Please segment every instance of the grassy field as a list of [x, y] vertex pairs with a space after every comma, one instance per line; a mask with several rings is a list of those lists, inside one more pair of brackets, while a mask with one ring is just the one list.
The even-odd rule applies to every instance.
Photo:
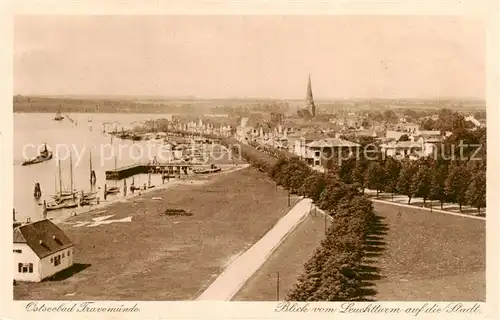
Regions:
[[[280, 189], [276, 190], [275, 183], [254, 169], [248, 168], [237, 172], [218, 176], [214, 181], [201, 185], [195, 183], [142, 195], [126, 203], [117, 203], [96, 212], [72, 218], [61, 225], [76, 245], [75, 267], [65, 274], [58, 275], [55, 279], [38, 283], [22, 283], [14, 286], [14, 299], [47, 300], [188, 300], [196, 298], [221, 272], [234, 257], [248, 248], [260, 238], [288, 211], [287, 192]], [[99, 216], [115, 215], [107, 219], [133, 218], [131, 223], [114, 223], [92, 227], [76, 227], [74, 223], [90, 220]], [[182, 208], [194, 214], [191, 216], [164, 216], [160, 214], [167, 208]], [[161, 197], [161, 200], [152, 200], [152, 197]]]
[[[319, 214], [311, 214], [302, 222], [296, 228], [283, 242], [271, 256], [262, 266], [247, 282], [235, 296], [232, 300], [239, 301], [270, 301], [277, 300], [277, 293], [279, 290], [279, 298], [284, 299], [287, 293], [293, 286], [302, 269], [303, 265], [311, 256], [324, 238], [325, 228], [325, 221], [324, 216]], [[279, 289], [277, 283], [278, 272], [279, 274]]]
[[379, 226], [370, 239], [374, 243], [366, 264], [373, 273], [365, 283], [373, 290], [372, 295], [375, 300], [427, 300], [444, 301], [448, 300], [477, 301], [484, 301], [486, 294], [486, 238], [485, 221], [425, 211], [417, 209], [399, 207], [388, 204], [374, 203], [376, 213], [379, 218]]
[[[457, 301], [485, 301], [486, 290], [485, 264], [486, 260], [485, 229], [485, 221], [430, 212], [418, 209], [397, 207], [389, 204], [374, 203], [377, 219], [367, 240], [367, 252], [363, 267], [363, 300], [394, 301], [434, 300], [439, 301], [453, 300]], [[311, 215], [290, 235], [263, 266], [246, 284], [236, 296], [234, 300], [260, 300], [269, 301], [276, 300], [276, 272], [280, 273], [280, 298], [284, 298], [287, 291], [292, 287], [306, 262], [324, 237], [324, 218]]]

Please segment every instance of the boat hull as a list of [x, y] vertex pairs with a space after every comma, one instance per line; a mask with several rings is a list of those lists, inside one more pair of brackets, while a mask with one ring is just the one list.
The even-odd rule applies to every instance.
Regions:
[[45, 209], [48, 211], [58, 210], [65, 209], [74, 208], [78, 207], [78, 204], [75, 202], [71, 202], [73, 203], [68, 203], [52, 204], [48, 204]]
[[53, 156], [52, 152], [49, 152], [47, 156], [37, 156], [36, 158], [28, 160], [22, 163], [22, 166], [24, 166], [36, 164], [51, 160], [53, 157]]

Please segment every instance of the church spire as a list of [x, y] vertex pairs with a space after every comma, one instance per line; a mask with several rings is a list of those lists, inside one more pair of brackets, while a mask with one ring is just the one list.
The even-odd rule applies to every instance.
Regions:
[[316, 115], [316, 107], [314, 103], [312, 91], [311, 80], [310, 74], [309, 73], [307, 92], [307, 107], [309, 110], [312, 116], [315, 117]]

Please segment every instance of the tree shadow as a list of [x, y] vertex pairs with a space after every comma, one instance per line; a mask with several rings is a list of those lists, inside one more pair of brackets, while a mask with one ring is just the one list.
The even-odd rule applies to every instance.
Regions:
[[381, 256], [386, 249], [387, 244], [384, 239], [384, 237], [389, 229], [384, 221], [385, 218], [375, 214], [372, 218], [365, 237], [364, 250], [364, 258], [363, 263], [360, 267], [359, 272], [359, 280], [361, 280], [361, 284], [358, 292], [356, 301], [375, 301], [375, 297], [377, 293], [375, 282], [384, 278], [380, 274], [380, 268], [376, 266], [378, 263], [377, 257]]
[[65, 280], [78, 273], [86, 269], [92, 265], [88, 264], [74, 263], [72, 266], [57, 273], [47, 278], [43, 279], [44, 283], [46, 281], [60, 281]]

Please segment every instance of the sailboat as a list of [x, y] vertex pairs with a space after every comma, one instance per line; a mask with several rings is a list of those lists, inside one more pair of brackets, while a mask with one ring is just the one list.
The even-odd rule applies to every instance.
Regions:
[[[105, 189], [105, 191], [104, 191], [106, 195], [111, 194], [115, 194], [120, 192], [120, 188], [117, 185], [117, 180], [119, 179], [115, 179], [115, 186], [111, 186], [111, 187]], [[117, 169], [117, 159], [115, 154], [115, 173]]]
[[97, 196], [97, 191], [94, 190], [94, 188], [96, 181], [95, 171], [93, 170], [92, 163], [92, 157], [91, 150], [89, 151], [90, 155], [89, 162], [90, 182], [90, 191], [85, 193], [82, 189], [80, 201], [80, 205], [85, 205], [89, 204], [93, 201], [98, 201]]
[[58, 110], [56, 114], [56, 115], [53, 120], [58, 121], [60, 121], [64, 119], [64, 116], [62, 116], [60, 110]]
[[148, 177], [148, 186], [146, 187], [150, 188], [154, 188], [156, 186], [152, 185], [151, 180], [151, 172], [150, 170]]
[[67, 200], [71, 200], [73, 197], [73, 192], [69, 191], [63, 191], [62, 188], [62, 182], [61, 167], [61, 163], [59, 158], [58, 163], [58, 167], [59, 185], [59, 189], [53, 197], [56, 202], [59, 202]]
[[135, 184], [135, 178], [136, 177], [132, 176], [132, 182], [130, 186], [130, 191], [133, 192], [136, 190], [140, 190], [140, 187], [136, 187]]
[[50, 203], [46, 203], [44, 200], [44, 209], [48, 211], [61, 209], [74, 208], [78, 206], [78, 204], [76, 201], [76, 193], [73, 189], [73, 178], [72, 159], [71, 152], [70, 155], [70, 192], [63, 192], [62, 189], [61, 171], [60, 160], [59, 161], [59, 175], [60, 187], [59, 194], [54, 197], [54, 202]]

